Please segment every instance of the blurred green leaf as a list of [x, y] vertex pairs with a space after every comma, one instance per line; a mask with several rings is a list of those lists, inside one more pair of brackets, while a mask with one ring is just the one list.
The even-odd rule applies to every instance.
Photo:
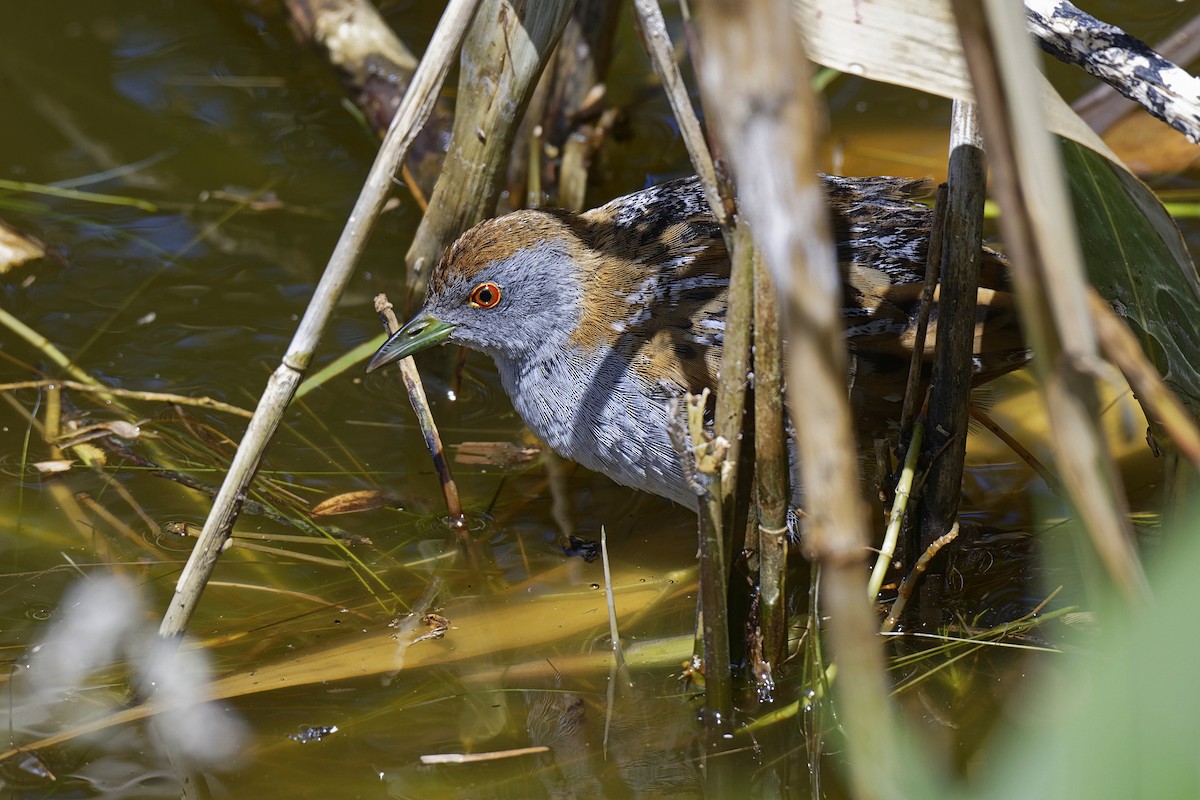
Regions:
[[1078, 643], [1083, 648], [1047, 673], [1040, 689], [1025, 700], [1027, 713], [1004, 734], [1004, 743], [988, 761], [981, 791], [971, 797], [1034, 800], [1041, 798], [1088, 798], [1092, 800], [1128, 800], [1132, 798], [1200, 798], [1200, 760], [1196, 757], [1200, 735], [1200, 692], [1196, 692], [1196, 664], [1200, 662], [1200, 637], [1195, 636], [1195, 565], [1200, 563], [1200, 526], [1193, 523], [1190, 529], [1167, 537], [1157, 568], [1150, 569], [1157, 602], [1137, 610], [1121, 609], [1106, 617], [1103, 638]]

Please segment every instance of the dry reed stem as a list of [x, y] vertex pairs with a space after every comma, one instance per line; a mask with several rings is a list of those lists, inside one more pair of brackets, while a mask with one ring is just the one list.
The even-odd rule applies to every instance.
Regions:
[[[578, 0], [546, 69], [543, 73], [517, 134], [517, 143], [527, 138], [536, 125], [540, 125], [547, 151], [560, 153], [557, 206], [575, 211], [583, 211], [591, 161], [603, 138], [603, 121], [593, 122], [593, 118], [616, 110], [601, 111], [607, 91], [604, 82], [611, 61], [620, 8], [619, 0]], [[528, 171], [524, 184], [531, 184], [540, 161], [539, 153], [528, 156], [518, 145], [508, 168], [510, 190], [519, 185]]]
[[1044, 50], [1064, 62], [1078, 66], [1138, 103], [1148, 112], [1181, 133], [1193, 144], [1200, 144], [1200, 79], [1151, 50], [1148, 46], [1119, 28], [1094, 18], [1065, 0], [1024, 0], [1029, 31], [1039, 39]]
[[566, 0], [483, 0], [463, 45], [453, 131], [444, 167], [406, 257], [409, 273], [407, 304], [414, 305], [425, 293], [429, 275], [445, 248], [467, 228], [494, 214], [504, 181], [504, 166], [510, 157], [519, 124], [541, 74], [570, 15], [573, 3]]
[[543, 114], [536, 120], [543, 125], [546, 141], [553, 146], [561, 146], [587, 113], [598, 90], [602, 88], [610, 65], [621, 8], [620, 0], [578, 0], [557, 46]]
[[897, 794], [892, 779], [898, 772], [892, 711], [886, 690], [884, 661], [873, 611], [866, 601], [866, 574], [862, 567], [868, 529], [866, 511], [859, 494], [855, 444], [846, 389], [846, 356], [842, 318], [842, 282], [831, 234], [829, 216], [817, 177], [816, 145], [821, 125], [808, 77], [811, 68], [791, 17], [791, 5], [783, 0], [704, 0], [698, 14], [705, 58], [700, 70], [701, 84], [717, 135], [732, 166], [739, 191], [739, 205], [783, 296], [788, 321], [790, 406], [797, 433], [806, 507], [804, 553], [821, 567], [821, 612], [830, 618], [824, 627], [841, 670], [836, 688], [839, 716], [847, 737], [851, 791], [858, 798], [893, 798]]
[[247, 494], [251, 481], [316, 348], [374, 224], [392, 187], [392, 177], [432, 109], [436, 98], [479, 0], [451, 0], [444, 12], [417, 72], [384, 140], [366, 181], [282, 362], [270, 378], [216, 498], [201, 535], [179, 579], [176, 590], [160, 626], [159, 635], [169, 638], [181, 636], [197, 604]]
[[1037, 80], [1037, 60], [1020, 7], [1000, 0], [953, 0], [952, 5], [958, 22], [994, 170], [996, 195], [1004, 211], [999, 222], [1010, 253], [1016, 296], [1025, 334], [1036, 355], [1032, 362], [1053, 431], [1051, 440], [1062, 481], [1075, 510], [1114, 584], [1132, 602], [1149, 599], [1149, 586], [1133, 543], [1123, 491], [1099, 424], [1100, 409], [1096, 385], [1099, 355], [1074, 220], [1070, 208], [1059, 150], [1047, 131], [1037, 99], [1022, 89]]
[[499, 751], [494, 751], [479, 753], [453, 753], [423, 754], [419, 758], [421, 765], [448, 764], [468, 764], [494, 761], [545, 753], [551, 750], [545, 744]]
[[711, 211], [722, 228], [728, 230], [729, 222], [717, 183], [715, 167], [696, 114], [674, 57], [674, 53], [663, 16], [657, 0], [633, 0], [641, 38], [655, 73], [661, 81], [692, 164], [699, 178]]
[[[467, 523], [455, 481], [418, 371], [414, 359], [410, 356], [397, 362], [408, 395], [439, 481], [451, 528], [458, 534], [464, 534]], [[385, 294], [378, 294], [374, 300], [375, 311], [383, 318], [386, 333], [390, 337], [401, 328], [392, 305]]]
[[685, 409], [688, 434], [686, 444], [693, 457], [698, 480], [704, 483], [699, 498], [699, 607], [700, 637], [703, 641], [705, 692], [705, 725], [711, 747], [719, 745], [723, 736], [732, 730], [732, 687], [727, 593], [728, 571], [725, 554], [722, 489], [727, 448], [723, 439], [710, 439], [705, 431], [704, 416], [709, 392], [706, 388], [700, 395], [685, 395]]
[[736, 473], [740, 467], [743, 420], [750, 362], [751, 320], [753, 313], [753, 288], [756, 252], [748, 224], [737, 225], [732, 234], [732, 256], [728, 305], [725, 323], [725, 336], [718, 376], [718, 388], [714, 417], [714, 433], [729, 443], [727, 458], [730, 470], [728, 479], [722, 483], [723, 501], [730, 504], [738, 482]]
[[758, 617], [761, 634], [762, 659], [772, 665], [778, 665], [786, 653], [786, 608], [785, 581], [787, 542], [787, 512], [790, 499], [788, 453], [784, 409], [783, 354], [778, 297], [766, 266], [761, 259], [754, 259], [754, 365], [755, 383], [754, 402], [755, 470], [758, 517], [756, 550], [758, 554]]
[[[1108, 84], [1101, 84], [1072, 101], [1072, 107], [1093, 129], [1103, 134], [1119, 120], [1142, 108], [1139, 104], [1125, 97]], [[1184, 22], [1166, 38], [1153, 44], [1151, 49], [1167, 60], [1177, 63], [1188, 64], [1200, 57], [1200, 14]]]
[[590, 165], [593, 148], [588, 136], [582, 131], [575, 131], [570, 134], [562, 147], [562, 157], [560, 166], [558, 190], [560, 206], [577, 213], [584, 210]]

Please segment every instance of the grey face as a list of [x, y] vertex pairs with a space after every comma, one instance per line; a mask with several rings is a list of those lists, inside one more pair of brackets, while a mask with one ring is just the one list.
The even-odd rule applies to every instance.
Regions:
[[560, 343], [574, 330], [579, 318], [582, 295], [576, 267], [562, 248], [540, 242], [501, 261], [489, 265], [470, 276], [450, 281], [426, 301], [425, 314], [453, 327], [449, 340], [490, 354], [517, 357], [551, 342]]
[[548, 348], [560, 350], [578, 325], [582, 296], [579, 266], [572, 261], [564, 244], [548, 237], [501, 260], [474, 270], [455, 270], [452, 265], [434, 278], [437, 289], [430, 294], [422, 311], [385, 342], [366, 367], [368, 372], [448, 341], [487, 353], [500, 362], [519, 363]]

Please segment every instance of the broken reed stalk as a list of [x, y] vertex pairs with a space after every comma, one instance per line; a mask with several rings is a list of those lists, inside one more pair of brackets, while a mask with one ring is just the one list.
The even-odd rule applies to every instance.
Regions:
[[810, 66], [787, 0], [705, 0], [697, 5], [704, 56], [699, 73], [713, 128], [732, 167], [739, 190], [739, 206], [782, 295], [788, 321], [790, 410], [796, 428], [806, 507], [804, 553], [821, 568], [821, 614], [829, 617], [824, 629], [840, 669], [835, 691], [839, 718], [846, 735], [851, 793], [858, 798], [894, 798], [899, 762], [878, 623], [866, 598], [866, 574], [862, 567], [869, 525], [859, 489], [856, 449], [846, 388], [847, 362], [842, 315], [842, 279], [832, 238], [829, 213], [817, 176], [818, 111], [809, 80]]
[[353, 273], [353, 269], [392, 187], [392, 176], [433, 108], [436, 98], [479, 0], [450, 0], [370, 171], [340, 237], [281, 364], [271, 376], [226, 475], [200, 537], [178, 581], [176, 590], [159, 628], [160, 636], [171, 638], [182, 635], [227, 540], [263, 454], [280, 423], [287, 406], [307, 368], [336, 304]]
[[1100, 362], [1079, 244], [1067, 194], [1061, 154], [1046, 128], [1039, 100], [1022, 89], [1038, 80], [1036, 56], [1021, 8], [1001, 0], [952, 0], [993, 166], [995, 192], [1003, 211], [999, 223], [1011, 257], [1013, 280], [1024, 333], [1037, 357], [1031, 361], [1050, 420], [1052, 445], [1063, 483], [1077, 516], [1113, 583], [1130, 601], [1143, 602], [1149, 599], [1149, 587], [1134, 545], [1123, 491], [1100, 425], [1100, 407], [1096, 385]]
[[896, 598], [880, 629], [884, 633], [893, 631], [907, 603], [911, 597], [915, 586], [925, 571], [930, 561], [947, 545], [954, 541], [960, 533], [959, 524], [956, 520], [947, 533], [933, 540], [915, 563], [913, 567], [901, 582]]
[[687, 443], [693, 456], [700, 490], [699, 531], [699, 618], [704, 649], [705, 724], [711, 746], [720, 744], [724, 735], [732, 731], [732, 686], [727, 596], [728, 573], [723, 536], [722, 486], [727, 449], [723, 439], [710, 439], [705, 429], [704, 416], [709, 392], [706, 388], [700, 395], [686, 395]]
[[[455, 482], [414, 360], [406, 357], [397, 363], [427, 448], [430, 453], [443, 495], [451, 528], [461, 537], [466, 534], [466, 519]], [[389, 337], [401, 328], [392, 305], [385, 294], [378, 294], [374, 301], [375, 309], [383, 321], [386, 332]]]
[[754, 401], [755, 470], [758, 513], [756, 550], [758, 554], [758, 624], [762, 640], [762, 660], [776, 668], [786, 653], [786, 608], [785, 579], [787, 544], [787, 516], [789, 500], [789, 467], [784, 411], [784, 385], [782, 375], [782, 344], [777, 294], [768, 270], [761, 258], [755, 258], [754, 263], [754, 363], [755, 384]]
[[[1071, 107], [1095, 131], [1104, 134], [1117, 122], [1131, 113], [1139, 104], [1129, 99], [1109, 85], [1101, 84], [1072, 101]], [[1200, 16], [1194, 16], [1169, 34], [1166, 38], [1154, 43], [1150, 48], [1165, 60], [1179, 64], [1188, 64], [1200, 57]], [[1027, 14], [1033, 14], [1027, 6]]]
[[[916, 515], [919, 546], [910, 553], [926, 552], [930, 543], [950, 528], [958, 514], [965, 462], [969, 398], [972, 385], [972, 360], [976, 339], [977, 303], [982, 254], [983, 215], [986, 192], [986, 166], [975, 104], [955, 99], [952, 106], [952, 115], [946, 203], [941, 244], [935, 350], [927, 409], [926, 437], [921, 453], [928, 470]], [[921, 612], [934, 624], [941, 609], [942, 575], [930, 570], [922, 590]]]
[[726, 440], [729, 444], [727, 459], [729, 465], [727, 478], [722, 484], [723, 502], [732, 505], [733, 494], [738, 483], [737, 472], [739, 468], [748, 371], [750, 367], [751, 321], [753, 313], [754, 264], [758, 260], [748, 225], [739, 224], [733, 229], [728, 307], [726, 312], [724, 342], [718, 376], [718, 384], [713, 427], [715, 435]]
[[408, 268], [407, 304], [412, 305], [425, 295], [430, 272], [445, 248], [467, 228], [494, 214], [504, 181], [504, 167], [511, 154], [516, 131], [539, 78], [575, 4], [566, 0], [483, 0], [463, 45], [452, 136], [444, 167], [406, 257]]
[[563, 146], [558, 189], [560, 206], [578, 213], [584, 209], [592, 151], [591, 143], [586, 135], [581, 131], [575, 131], [570, 134]]
[[1200, 80], [1121, 29], [1092, 17], [1066, 0], [1025, 0], [1025, 13], [1029, 32], [1038, 38], [1044, 50], [1064, 62], [1077, 65], [1145, 108], [1149, 113], [1183, 134], [1194, 144], [1200, 144]]
[[674, 57], [674, 52], [666, 27], [665, 21], [657, 0], [634, 0], [637, 22], [642, 41], [656, 75], [661, 81], [694, 169], [699, 177], [709, 206], [717, 221], [728, 234], [729, 222], [725, 207], [718, 188], [714, 163], [698, 119]]

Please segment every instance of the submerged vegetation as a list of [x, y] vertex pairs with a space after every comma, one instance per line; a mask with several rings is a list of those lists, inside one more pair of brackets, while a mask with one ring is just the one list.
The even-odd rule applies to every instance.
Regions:
[[[1200, 453], [1200, 284], [1193, 261], [1199, 229], [1168, 217], [1155, 192], [1195, 203], [1195, 152], [1164, 161], [1185, 131], [1103, 139], [1060, 99], [1043, 105], [1030, 24], [1045, 43], [1058, 34], [1040, 1], [1024, 16], [1003, 2], [882, 3], [846, 18], [840, 4], [708, 1], [662, 10], [648, 0], [526, 3], [455, 0], [435, 8], [292, 0], [165, 11], [148, 2], [18, 11], [1, 39], [0, 77], [17, 90], [0, 150], [0, 252], [5, 263], [0, 428], [5, 566], [0, 575], [9, 722], [0, 782], [11, 796], [333, 795], [548, 797], [670, 796], [855, 797], [1196, 796], [1193, 754], [1200, 716], [1184, 595], [1198, 559], [1189, 511]], [[714, 402], [680, 406], [679, 447], [692, 459], [701, 515], [563, 463], [525, 434], [488, 360], [435, 351], [399, 376], [360, 370], [380, 342], [377, 293], [412, 311], [442, 250], [475, 221], [523, 206], [591, 207], [661, 179], [696, 172], [734, 259], [724, 358]], [[950, 179], [936, 200], [925, 317], [940, 273], [936, 326], [916, 349], [902, 410], [877, 440], [856, 443], [827, 219], [811, 212], [818, 171]], [[981, 227], [1014, 267], [1014, 304], [1035, 360], [969, 396]], [[788, 512], [786, 425], [798, 431], [805, 505]], [[1135, 33], [1160, 39], [1184, 19], [1164, 0], [1161, 29]], [[1052, 73], [1063, 93], [1078, 94], [1082, 73]], [[1001, 212], [983, 219], [986, 184]], [[45, 29], [54, 46], [18, 34]]]

